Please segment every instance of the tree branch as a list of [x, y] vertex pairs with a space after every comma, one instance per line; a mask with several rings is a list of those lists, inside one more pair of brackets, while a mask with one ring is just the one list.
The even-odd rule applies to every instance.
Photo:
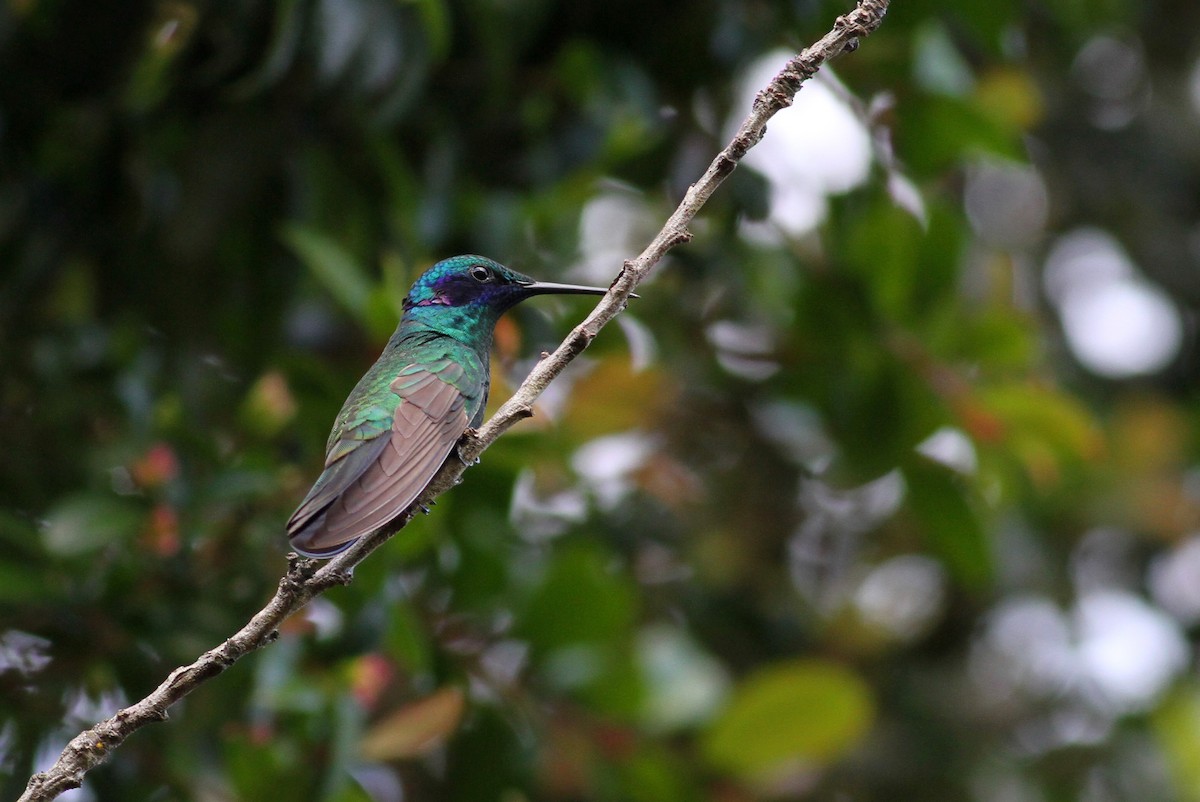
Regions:
[[517, 390], [477, 432], [466, 434], [458, 446], [461, 459], [448, 459], [411, 508], [384, 530], [361, 539], [348, 550], [324, 564], [290, 554], [288, 568], [271, 600], [238, 632], [188, 665], [177, 668], [151, 694], [74, 737], [50, 769], [33, 775], [19, 802], [43, 802], [81, 784], [86, 773], [107, 760], [129, 735], [148, 724], [167, 719], [169, 708], [204, 682], [220, 674], [240, 658], [276, 640], [280, 623], [316, 596], [337, 585], [350, 583], [352, 568], [412, 520], [415, 512], [461, 481], [462, 473], [498, 438], [520, 419], [531, 416], [533, 403], [566, 366], [588, 346], [602, 328], [622, 311], [633, 290], [670, 249], [692, 239], [687, 227], [721, 183], [763, 135], [769, 118], [790, 104], [800, 88], [828, 59], [857, 48], [859, 38], [872, 33], [882, 22], [890, 0], [860, 0], [854, 11], [838, 18], [830, 32], [799, 54], [756, 96], [751, 110], [728, 145], [716, 156], [702, 177], [692, 185], [659, 233], [636, 259], [626, 261], [603, 299], [551, 354], [541, 360]]

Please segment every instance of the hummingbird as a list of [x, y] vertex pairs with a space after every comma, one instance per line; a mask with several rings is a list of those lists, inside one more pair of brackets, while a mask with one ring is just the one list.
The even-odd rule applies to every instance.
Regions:
[[291, 547], [307, 557], [328, 558], [348, 548], [356, 540], [386, 526], [408, 509], [453, 451], [462, 435], [482, 422], [490, 384], [490, 353], [495, 325], [507, 310], [529, 297], [547, 294], [606, 294], [603, 288], [536, 281], [483, 256], [461, 255], [438, 262], [417, 278], [403, 302], [401, 319], [381, 355], [353, 389], [336, 418], [327, 443], [324, 469], [286, 525]]

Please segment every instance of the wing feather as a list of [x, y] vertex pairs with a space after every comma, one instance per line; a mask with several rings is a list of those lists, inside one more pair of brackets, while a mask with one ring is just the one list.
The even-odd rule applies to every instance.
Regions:
[[391, 428], [384, 428], [375, 417], [331, 440], [325, 470], [287, 525], [292, 547], [311, 556], [327, 557], [344, 549], [356, 539], [378, 529], [405, 511], [429, 482], [469, 424], [466, 399], [460, 387], [465, 368], [449, 358], [404, 366], [389, 387], [400, 399], [391, 416]]

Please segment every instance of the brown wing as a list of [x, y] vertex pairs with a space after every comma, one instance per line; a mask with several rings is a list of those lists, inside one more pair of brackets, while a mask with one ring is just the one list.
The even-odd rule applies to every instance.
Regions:
[[289, 522], [287, 527], [292, 546], [308, 556], [328, 557], [344, 549], [354, 540], [378, 529], [405, 511], [429, 482], [468, 425], [463, 393], [452, 383], [461, 378], [462, 366], [443, 363], [435, 373], [415, 365], [405, 367], [390, 388], [401, 398], [393, 414], [391, 428], [365, 440], [361, 428], [344, 433], [340, 440], [331, 445], [326, 469]]

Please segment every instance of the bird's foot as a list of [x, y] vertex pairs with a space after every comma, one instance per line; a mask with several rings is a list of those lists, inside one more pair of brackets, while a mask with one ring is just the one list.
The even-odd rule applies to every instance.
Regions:
[[477, 457], [472, 460], [465, 458], [462, 453], [462, 446], [464, 442], [474, 438], [478, 435], [478, 430], [474, 427], [467, 427], [454, 450], [454, 454], [464, 466], [469, 467], [480, 463], [480, 459]]

